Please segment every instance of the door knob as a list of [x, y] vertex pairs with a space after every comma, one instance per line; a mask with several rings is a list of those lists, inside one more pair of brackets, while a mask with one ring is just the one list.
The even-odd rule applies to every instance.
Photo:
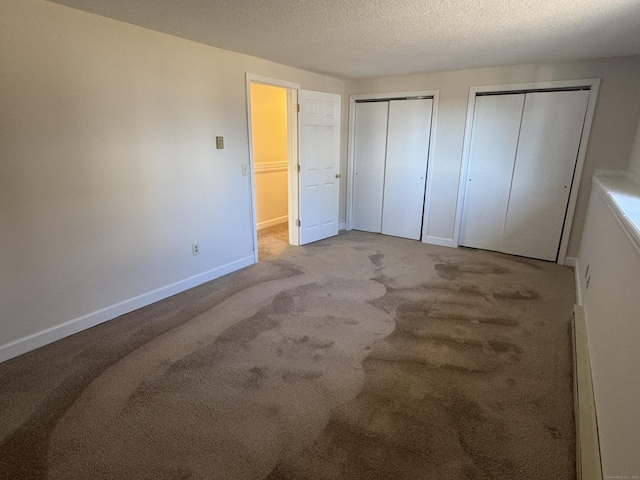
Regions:
[[337, 179], [341, 178], [341, 174], [340, 173], [336, 173], [338, 174], [335, 174], [335, 178], [339, 178]]

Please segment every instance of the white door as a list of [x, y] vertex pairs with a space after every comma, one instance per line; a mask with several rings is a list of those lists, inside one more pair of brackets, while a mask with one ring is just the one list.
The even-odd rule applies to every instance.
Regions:
[[482, 96], [478, 96], [476, 100], [460, 238], [460, 245], [491, 250], [533, 258], [555, 261], [557, 257], [590, 94], [590, 91], [556, 91]]
[[553, 261], [557, 258], [586, 112], [590, 91], [533, 92], [526, 95], [520, 135], [504, 231], [502, 252]]
[[387, 136], [387, 150], [384, 180], [384, 192], [382, 218], [382, 233], [389, 235], [418, 240], [421, 234], [424, 204], [426, 177], [433, 99], [412, 99], [410, 100], [392, 100], [389, 104], [389, 116]]
[[383, 191], [384, 185], [389, 101], [370, 102], [356, 103], [354, 146], [354, 157], [353, 212], [352, 229], [380, 233], [382, 228]]
[[459, 242], [463, 246], [498, 251], [502, 250], [502, 239], [519, 136], [525, 94], [476, 96], [469, 154], [469, 162], [466, 180], [464, 202]]
[[299, 90], [298, 101], [300, 106], [299, 121], [299, 162], [300, 168], [299, 181], [300, 241], [301, 245], [327, 238], [338, 234], [340, 158], [340, 109], [341, 99], [340, 95], [309, 91]]

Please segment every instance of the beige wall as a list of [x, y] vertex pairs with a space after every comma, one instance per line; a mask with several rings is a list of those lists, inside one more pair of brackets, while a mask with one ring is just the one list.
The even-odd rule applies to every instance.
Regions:
[[270, 226], [281, 220], [285, 221], [288, 214], [288, 156], [287, 93], [287, 89], [258, 84], [251, 84], [251, 115], [254, 169], [255, 174], [254, 180], [256, 203], [256, 213], [258, 228]]
[[258, 84], [251, 84], [252, 120], [252, 134], [254, 159], [255, 163], [286, 161], [288, 157], [287, 130], [287, 106], [286, 89]]
[[256, 170], [255, 174], [256, 220], [258, 229], [266, 228], [277, 224], [284, 223], [288, 220], [288, 174], [286, 166], [276, 171], [264, 171]]
[[588, 148], [568, 252], [568, 256], [575, 257], [578, 251], [590, 188], [591, 176], [596, 169], [607, 168], [626, 168], [630, 156], [632, 141], [640, 113], [640, 56], [588, 61], [505, 67], [347, 81], [346, 95], [419, 90], [440, 90], [439, 109], [435, 127], [435, 148], [431, 164], [433, 180], [429, 213], [428, 236], [446, 241], [453, 239], [461, 160], [469, 91], [470, 86], [494, 85], [591, 78], [602, 78], [601, 86]]
[[[306, 89], [343, 94], [343, 81], [203, 45], [40, 0], [7, 0], [0, 2], [0, 223], [0, 360], [202, 282], [252, 261], [254, 248], [249, 177], [242, 175], [242, 165], [249, 162], [245, 72], [298, 83]], [[215, 150], [215, 135], [225, 136], [225, 150]], [[201, 255], [191, 256], [191, 242], [200, 242]]]

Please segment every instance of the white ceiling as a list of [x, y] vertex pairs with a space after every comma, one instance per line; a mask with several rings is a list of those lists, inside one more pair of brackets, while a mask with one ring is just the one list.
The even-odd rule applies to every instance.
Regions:
[[206, 44], [333, 76], [355, 78], [449, 70], [561, 60], [597, 58], [640, 54], [640, 0], [225, 0], [50, 0], [57, 3], [109, 17]]

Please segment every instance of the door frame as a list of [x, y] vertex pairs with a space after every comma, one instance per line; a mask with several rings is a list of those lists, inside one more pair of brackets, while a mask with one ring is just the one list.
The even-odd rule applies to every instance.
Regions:
[[258, 245], [255, 182], [252, 122], [251, 105], [251, 88], [252, 83], [284, 88], [287, 92], [287, 105], [288, 167], [288, 222], [289, 244], [299, 246], [299, 230], [295, 223], [295, 219], [299, 218], [299, 179], [295, 168], [298, 163], [299, 154], [298, 147], [298, 116], [295, 110], [298, 100], [298, 92], [300, 85], [296, 83], [264, 76], [247, 72], [246, 77], [247, 119], [249, 155], [249, 171], [251, 206], [251, 221], [253, 232], [254, 264], [258, 262]]
[[422, 91], [411, 91], [376, 93], [374, 94], [358, 94], [350, 95], [349, 100], [349, 123], [347, 163], [348, 168], [346, 225], [346, 230], [352, 230], [353, 218], [354, 161], [356, 102], [364, 100], [395, 100], [404, 98], [425, 97], [433, 98], [433, 102], [427, 164], [427, 175], [425, 187], [424, 208], [422, 227], [422, 242], [426, 244], [427, 232], [428, 228], [429, 208], [431, 202], [432, 168], [432, 161], [434, 154], [436, 135], [439, 98], [440, 90], [424, 90]]
[[466, 179], [468, 172], [472, 130], [475, 111], [475, 102], [477, 93], [514, 93], [519, 91], [528, 92], [582, 88], [589, 88], [590, 93], [574, 173], [559, 248], [557, 264], [565, 264], [569, 238], [573, 221], [581, 178], [599, 89], [600, 82], [599, 78], [573, 80], [537, 82], [516, 84], [481, 86], [472, 86], [469, 93], [462, 159], [459, 178], [456, 217], [454, 227], [453, 246], [460, 247], [459, 241], [466, 190]]

